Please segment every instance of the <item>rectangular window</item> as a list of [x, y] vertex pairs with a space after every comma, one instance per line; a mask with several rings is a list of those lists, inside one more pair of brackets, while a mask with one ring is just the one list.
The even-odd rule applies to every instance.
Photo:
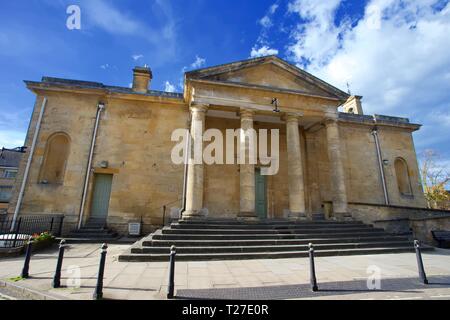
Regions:
[[8, 178], [12, 179], [16, 177], [17, 173], [17, 170], [5, 169], [5, 170], [3, 174], [3, 178]]
[[0, 186], [0, 202], [9, 202], [12, 196], [12, 186]]

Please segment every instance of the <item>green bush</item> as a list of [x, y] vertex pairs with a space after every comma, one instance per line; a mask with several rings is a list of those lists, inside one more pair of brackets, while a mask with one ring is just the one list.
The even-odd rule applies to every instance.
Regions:
[[55, 241], [56, 239], [51, 233], [47, 232], [43, 232], [39, 234], [35, 234], [32, 236], [34, 245], [35, 244], [40, 243], [51, 243]]

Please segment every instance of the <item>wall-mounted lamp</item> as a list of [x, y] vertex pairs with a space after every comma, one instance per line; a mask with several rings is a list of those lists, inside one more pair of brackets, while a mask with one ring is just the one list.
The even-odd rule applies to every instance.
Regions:
[[271, 104], [275, 106], [275, 109], [274, 107], [273, 112], [279, 113], [280, 111], [278, 107], [278, 100], [277, 98], [273, 98]]
[[98, 104], [98, 108], [103, 109], [105, 107], [105, 103], [103, 102], [99, 102]]
[[100, 166], [102, 168], [108, 168], [109, 164], [108, 161], [101, 161]]
[[385, 165], [389, 165], [389, 160], [385, 159], [383, 161], [384, 166]]

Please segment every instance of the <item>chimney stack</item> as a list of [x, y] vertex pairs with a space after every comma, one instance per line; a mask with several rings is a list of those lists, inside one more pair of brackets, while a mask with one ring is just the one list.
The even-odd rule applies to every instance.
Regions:
[[147, 93], [148, 89], [149, 91], [149, 86], [152, 79], [152, 72], [150, 68], [146, 65], [143, 67], [135, 67], [133, 70], [133, 81], [132, 88], [134, 92], [143, 93]]
[[343, 105], [343, 111], [347, 113], [349, 113], [363, 115], [362, 105], [361, 104], [361, 100], [362, 96], [355, 96], [353, 95], [348, 98], [348, 99]]

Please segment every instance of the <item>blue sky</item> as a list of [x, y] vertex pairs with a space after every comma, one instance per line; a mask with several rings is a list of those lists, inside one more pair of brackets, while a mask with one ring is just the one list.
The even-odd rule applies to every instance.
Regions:
[[[414, 135], [418, 154], [429, 147], [441, 154], [443, 163], [450, 164], [450, 48], [450, 5], [448, 0], [373, 0], [361, 1], [339, 0], [273, 0], [269, 1], [147, 0], [134, 1], [116, 0], [16, 0], [0, 2], [0, 146], [13, 147], [23, 143], [34, 100], [34, 95], [25, 88], [22, 80], [39, 80], [42, 75], [102, 82], [109, 85], [129, 86], [132, 76], [131, 69], [136, 65], [148, 64], [153, 71], [152, 89], [181, 92], [182, 72], [198, 67], [210, 66], [267, 54], [274, 54], [345, 90], [348, 81], [352, 93], [364, 96], [363, 107], [367, 115], [373, 113], [407, 117], [425, 126]], [[78, 5], [81, 10], [81, 30], [70, 30], [65, 26], [68, 15], [65, 11], [69, 5]]]

